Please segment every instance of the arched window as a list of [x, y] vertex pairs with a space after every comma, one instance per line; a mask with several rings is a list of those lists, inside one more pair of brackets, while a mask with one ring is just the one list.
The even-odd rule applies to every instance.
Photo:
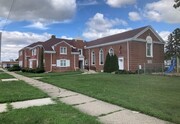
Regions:
[[109, 54], [110, 56], [114, 55], [114, 49], [112, 48], [109, 49]]
[[99, 65], [103, 65], [104, 63], [104, 54], [102, 49], [100, 49], [99, 54]]
[[95, 52], [93, 50], [91, 53], [91, 65], [95, 65]]
[[153, 47], [152, 38], [149, 36], [147, 36], [146, 39], [146, 56], [149, 57], [153, 57]]

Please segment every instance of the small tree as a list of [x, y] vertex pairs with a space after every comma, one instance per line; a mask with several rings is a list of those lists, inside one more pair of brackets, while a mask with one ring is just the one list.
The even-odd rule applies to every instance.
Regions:
[[180, 57], [180, 29], [178, 28], [176, 29], [169, 35], [168, 40], [167, 47], [166, 45], [166, 50], [165, 55], [167, 59], [168, 57], [168, 59], [172, 57]]
[[106, 72], [110, 73], [118, 70], [119, 66], [118, 65], [118, 59], [116, 55], [115, 54], [111, 56], [110, 57], [109, 52], [106, 57], [104, 68], [104, 72]]
[[110, 72], [111, 63], [110, 60], [111, 62], [110, 58], [111, 58], [109, 54], [109, 52], [106, 56], [106, 58], [104, 66], [104, 72]]

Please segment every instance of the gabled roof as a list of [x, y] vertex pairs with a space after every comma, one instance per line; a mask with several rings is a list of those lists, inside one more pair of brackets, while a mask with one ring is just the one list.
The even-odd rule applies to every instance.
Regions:
[[137, 38], [138, 35], [144, 33], [144, 31], [147, 31], [145, 30], [150, 29], [158, 38], [162, 43], [163, 41], [161, 37], [160, 39], [160, 36], [153, 30], [151, 26], [146, 26], [144, 27], [143, 27], [131, 30], [124, 32], [109, 36], [97, 39], [92, 41], [86, 42], [86, 47], [89, 48], [103, 45], [108, 44], [108, 45], [112, 43], [112, 44], [117, 42], [118, 41], [126, 41], [135, 40], [133, 39]]
[[39, 41], [34, 43], [33, 43], [25, 47], [30, 48], [37, 46], [38, 45], [42, 45], [44, 43]]
[[83, 42], [82, 40], [78, 40], [74, 39], [70, 40], [69, 39], [55, 38], [54, 36], [52, 37], [48, 40], [44, 42], [36, 42], [29, 45], [23, 48], [24, 50], [24, 48], [28, 48], [31, 49], [40, 45], [44, 48], [44, 51], [51, 52], [56, 52], [53, 50], [53, 46], [55, 46], [63, 42], [64, 42], [71, 47], [73, 47], [74, 48], [79, 46], [78, 42], [80, 41]]

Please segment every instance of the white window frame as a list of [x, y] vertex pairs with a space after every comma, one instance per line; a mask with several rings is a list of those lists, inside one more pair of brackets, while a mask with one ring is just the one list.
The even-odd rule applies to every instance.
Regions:
[[[152, 42], [152, 38], [149, 36], [146, 37], [146, 57], [153, 57], [153, 42]], [[148, 55], [149, 52], [147, 51], [150, 50], [150, 55]], [[151, 47], [149, 48], [149, 47]], [[150, 45], [150, 46], [149, 46]]]
[[67, 54], [67, 47], [60, 47], [60, 54]]
[[19, 56], [22, 56], [22, 51], [20, 51], [19, 54]]
[[64, 59], [59, 59], [57, 60], [56, 61], [56, 66], [59, 67], [70, 67], [70, 60]]
[[99, 65], [104, 65], [104, 54], [103, 49], [100, 49], [99, 52]]
[[83, 50], [82, 49], [78, 49], [79, 53], [79, 56], [83, 56]]
[[93, 50], [91, 53], [91, 65], [95, 65], [96, 61], [95, 56], [95, 52]]
[[19, 66], [22, 67], [23, 63], [22, 61], [19, 61]]
[[36, 48], [35, 48], [33, 49], [32, 50], [32, 56], [33, 56], [37, 55], [36, 51], [37, 53]]
[[114, 49], [112, 48], [109, 49], [109, 54], [110, 56], [114, 55]]

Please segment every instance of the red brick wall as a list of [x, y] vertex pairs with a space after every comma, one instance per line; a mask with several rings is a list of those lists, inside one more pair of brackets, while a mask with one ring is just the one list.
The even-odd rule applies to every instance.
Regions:
[[[71, 71], [75, 70], [74, 66], [78, 67], [78, 59], [79, 61], [78, 55], [75, 55], [71, 54], [71, 52], [72, 48], [67, 44], [63, 42], [54, 47], [54, 50], [57, 52], [52, 54], [52, 66], [53, 64], [52, 71], [54, 72], [58, 72]], [[58, 59], [63, 59], [70, 60], [70, 67], [56, 67], [56, 60], [60, 60]], [[48, 58], [51, 58], [50, 55], [51, 54], [45, 56], [46, 58], [45, 62], [47, 63], [45, 65], [47, 66], [45, 67], [47, 72], [47, 70], [51, 71], [51, 68], [49, 67], [51, 64], [51, 59]], [[67, 47], [67, 54], [63, 55], [65, 54], [60, 54], [60, 47]], [[74, 63], [74, 55], [75, 57], [75, 66]]]
[[139, 65], [144, 66], [144, 63], [149, 63], [146, 61], [151, 60], [152, 62], [153, 63], [164, 63], [164, 45], [162, 44], [155, 44], [154, 42], [153, 47], [153, 57], [146, 57], [146, 44], [145, 42], [141, 42], [131, 41], [133, 42], [129, 42], [130, 54], [130, 69], [131, 71], [135, 71], [137, 70]]
[[[127, 51], [127, 43], [119, 43], [119, 44], [104, 46], [95, 48], [91, 48], [90, 50], [90, 65], [96, 68], [97, 71], [99, 71], [103, 70], [104, 65], [100, 65], [99, 62], [99, 50], [102, 49], [103, 49], [104, 55], [104, 64], [105, 62], [107, 53], [108, 53], [110, 48], [113, 48], [114, 49], [114, 53], [118, 56], [116, 57], [124, 57], [124, 66], [127, 71], [127, 53], [126, 55]], [[95, 60], [95, 65], [91, 65], [91, 52], [93, 51], [95, 52], [95, 56], [96, 62]], [[87, 59], [89, 60], [89, 55], [88, 50], [90, 49], [86, 49], [86, 53], [85, 56], [86, 54], [86, 59]], [[121, 48], [121, 55], [120, 52], [120, 46]], [[89, 61], [88, 62], [89, 65]]]

